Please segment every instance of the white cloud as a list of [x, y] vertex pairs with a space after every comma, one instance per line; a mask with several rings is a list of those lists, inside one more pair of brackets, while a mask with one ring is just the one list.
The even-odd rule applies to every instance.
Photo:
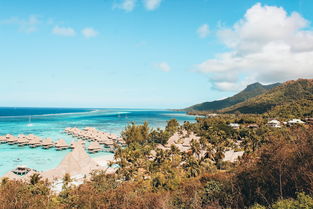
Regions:
[[38, 29], [38, 25], [39, 25], [41, 21], [40, 20], [37, 15], [30, 15], [28, 18], [24, 19], [18, 17], [14, 17], [4, 20], [0, 21], [0, 24], [17, 25], [19, 26], [19, 30], [26, 33], [30, 33], [34, 32]]
[[116, 8], [124, 10], [128, 12], [132, 11], [135, 7], [136, 5], [136, 1], [138, 0], [122, 0], [122, 1], [118, 3], [114, 3], [113, 8]]
[[[288, 14], [283, 8], [274, 6], [263, 6], [259, 3], [248, 9], [242, 20], [234, 24], [232, 28], [222, 28], [218, 31], [218, 35], [224, 45], [228, 47], [229, 51], [221, 54], [217, 54], [215, 58], [207, 60], [197, 65], [197, 70], [209, 74], [214, 87], [221, 90], [228, 90], [236, 87], [241, 88], [247, 81], [251, 82], [258, 81], [266, 83], [295, 79], [300, 77], [305, 78], [313, 77], [313, 31], [309, 29], [309, 21], [303, 18], [300, 14], [295, 12]], [[235, 75], [230, 79], [225, 77], [229, 74]]]
[[204, 24], [198, 28], [197, 31], [198, 34], [200, 38], [204, 38], [208, 36], [210, 32], [209, 27], [207, 24]]
[[160, 70], [161, 70], [165, 72], [169, 72], [171, 69], [170, 65], [166, 62], [161, 62], [156, 65]]
[[65, 27], [55, 26], [52, 31], [53, 34], [62, 36], [66, 36], [70, 37], [71, 36], [75, 36], [76, 34], [75, 30], [73, 28], [69, 27]]
[[[121, 9], [127, 12], [133, 11], [136, 6], [136, 5], [138, 1], [136, 0], [115, 0], [118, 2], [113, 3], [113, 8]], [[149, 11], [152, 11], [157, 9], [160, 5], [162, 1], [163, 0], [141, 0], [145, 9]]]
[[162, 0], [143, 0], [144, 5], [147, 10], [153, 10], [157, 9], [160, 5]]
[[98, 33], [95, 29], [88, 27], [86, 28], [85, 28], [81, 31], [84, 37], [88, 38], [92, 38], [97, 36], [98, 34]]

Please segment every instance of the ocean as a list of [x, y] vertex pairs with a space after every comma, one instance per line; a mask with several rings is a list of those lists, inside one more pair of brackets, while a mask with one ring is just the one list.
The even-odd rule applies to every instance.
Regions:
[[[63, 130], [67, 127], [75, 127], [79, 128], [90, 127], [94, 127], [102, 131], [113, 133], [119, 135], [131, 121], [137, 124], [141, 124], [147, 121], [152, 128], [164, 128], [168, 120], [175, 118], [181, 123], [185, 121], [194, 121], [195, 117], [182, 112], [176, 112], [168, 110], [131, 109], [120, 109], [116, 108], [112, 109], [88, 108], [24, 108], [0, 107], [0, 136], [10, 134], [17, 136], [19, 134], [33, 134], [45, 138], [50, 137], [55, 141], [61, 138], [65, 139], [68, 144], [75, 139], [65, 134]], [[26, 165], [27, 167], [35, 169], [39, 171], [43, 171], [55, 168], [70, 150], [60, 151], [53, 149], [47, 150], [40, 148], [19, 147], [15, 145], [0, 144], [0, 177], [9, 171], [15, 168], [19, 165]], [[91, 157], [106, 155], [112, 155], [112, 153], [104, 152], [91, 154]]]

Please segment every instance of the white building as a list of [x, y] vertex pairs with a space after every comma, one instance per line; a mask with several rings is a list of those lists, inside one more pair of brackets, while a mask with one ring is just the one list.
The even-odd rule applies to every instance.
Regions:
[[235, 129], [239, 129], [240, 127], [241, 126], [237, 123], [230, 123], [229, 126]]
[[287, 122], [289, 126], [291, 126], [297, 124], [304, 124], [306, 123], [299, 119], [293, 119]]
[[281, 127], [281, 122], [277, 120], [272, 120], [268, 122], [268, 124], [270, 127], [279, 128]]

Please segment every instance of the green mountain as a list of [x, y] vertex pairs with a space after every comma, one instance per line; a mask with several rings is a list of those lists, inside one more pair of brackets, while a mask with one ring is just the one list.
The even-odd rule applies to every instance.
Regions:
[[245, 101], [251, 98], [264, 93], [280, 85], [280, 83], [277, 83], [269, 85], [263, 85], [259, 83], [253, 83], [255, 84], [248, 85], [244, 90], [237, 94], [231, 97], [226, 98], [226, 99], [209, 102], [205, 102], [200, 104], [194, 105], [185, 109], [187, 111], [215, 111], [223, 109], [234, 105]]
[[244, 113], [256, 113], [261, 114], [266, 112], [270, 115], [275, 116], [285, 117], [292, 116], [312, 116], [313, 110], [313, 79], [300, 79], [295, 81], [288, 81], [279, 86], [268, 91], [262, 94], [242, 102], [229, 107], [223, 109], [218, 112], [225, 113], [233, 113], [237, 112]]

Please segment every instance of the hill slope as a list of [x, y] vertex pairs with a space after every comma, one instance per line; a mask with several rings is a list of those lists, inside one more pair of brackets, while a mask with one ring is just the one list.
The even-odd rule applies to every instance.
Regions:
[[264, 93], [271, 89], [280, 85], [280, 83], [277, 83], [269, 85], [263, 85], [259, 83], [253, 83], [255, 84], [248, 85], [244, 90], [237, 94], [231, 97], [226, 98], [226, 99], [209, 102], [205, 102], [200, 104], [194, 105], [185, 109], [187, 111], [214, 111], [229, 107], [236, 104], [246, 101], [248, 99]]
[[308, 116], [312, 114], [313, 108], [313, 79], [300, 79], [295, 81], [289, 81], [284, 83], [278, 87], [270, 90], [258, 96], [249, 99], [240, 103], [234, 105], [230, 107], [225, 108], [220, 111], [222, 113], [233, 113], [238, 111], [241, 113], [257, 113], [259, 114], [267, 112], [271, 115], [277, 115], [282, 116], [293, 115], [302, 116], [306, 115]]

